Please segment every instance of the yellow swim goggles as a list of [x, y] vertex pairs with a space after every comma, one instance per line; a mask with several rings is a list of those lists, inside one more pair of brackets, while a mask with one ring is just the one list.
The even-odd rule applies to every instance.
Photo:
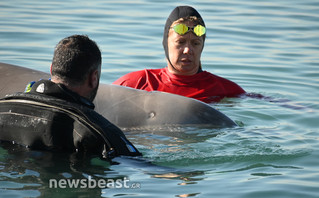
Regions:
[[181, 23], [179, 24], [178, 24], [172, 27], [172, 28], [177, 34], [182, 35], [183, 35], [189, 32], [190, 31], [192, 31], [195, 35], [199, 37], [205, 34], [206, 33], [206, 29], [205, 27], [201, 25], [197, 25], [194, 27], [190, 27], [182, 23]]

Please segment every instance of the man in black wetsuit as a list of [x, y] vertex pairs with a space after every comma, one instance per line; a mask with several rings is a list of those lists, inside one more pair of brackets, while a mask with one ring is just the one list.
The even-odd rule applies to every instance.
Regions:
[[41, 80], [29, 86], [28, 93], [16, 93], [8, 96], [0, 100], [0, 140], [5, 141], [9, 141], [26, 146], [32, 149], [40, 149], [56, 151], [65, 151], [98, 154], [106, 158], [110, 158], [121, 155], [137, 156], [142, 154], [127, 139], [121, 130], [103, 117], [93, 110], [94, 106], [93, 101], [97, 92], [101, 71], [101, 53], [96, 43], [86, 36], [80, 35], [75, 35], [62, 39], [56, 46], [51, 67], [51, 80]]

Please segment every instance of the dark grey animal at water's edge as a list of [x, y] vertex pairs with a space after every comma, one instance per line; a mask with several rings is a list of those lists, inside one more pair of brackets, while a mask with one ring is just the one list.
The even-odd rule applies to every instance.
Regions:
[[[231, 127], [236, 126], [235, 122], [219, 111], [209, 105], [193, 99], [173, 94], [158, 92], [150, 92], [114, 85], [100, 84], [97, 95], [94, 101], [96, 111], [113, 123], [123, 129], [138, 129], [143, 128], [181, 126], [203, 126], [220, 128], [225, 127]], [[47, 79], [51, 76], [47, 73], [26, 68], [3, 63], [0, 63], [0, 99], [7, 94], [24, 91], [27, 84], [32, 81], [36, 81], [40, 79]]]

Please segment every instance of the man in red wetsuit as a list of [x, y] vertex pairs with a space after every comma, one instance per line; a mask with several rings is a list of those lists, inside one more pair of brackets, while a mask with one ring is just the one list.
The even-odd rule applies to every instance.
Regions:
[[166, 68], [158, 69], [147, 69], [130, 73], [122, 76], [112, 84], [120, 85], [149, 91], [161, 91], [180, 95], [200, 100], [207, 103], [220, 101], [223, 97], [235, 97], [246, 92], [241, 87], [234, 82], [202, 70], [200, 59], [204, 44], [206, 33], [205, 23], [198, 12], [194, 8], [187, 6], [179, 6], [173, 10], [166, 22], [163, 39], [163, 45], [168, 63]]

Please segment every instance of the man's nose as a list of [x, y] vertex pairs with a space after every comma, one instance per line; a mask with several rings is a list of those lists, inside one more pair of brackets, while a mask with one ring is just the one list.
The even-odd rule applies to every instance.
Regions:
[[186, 44], [183, 51], [184, 54], [189, 54], [193, 52], [191, 51], [193, 51], [191, 46], [189, 45], [191, 44]]

